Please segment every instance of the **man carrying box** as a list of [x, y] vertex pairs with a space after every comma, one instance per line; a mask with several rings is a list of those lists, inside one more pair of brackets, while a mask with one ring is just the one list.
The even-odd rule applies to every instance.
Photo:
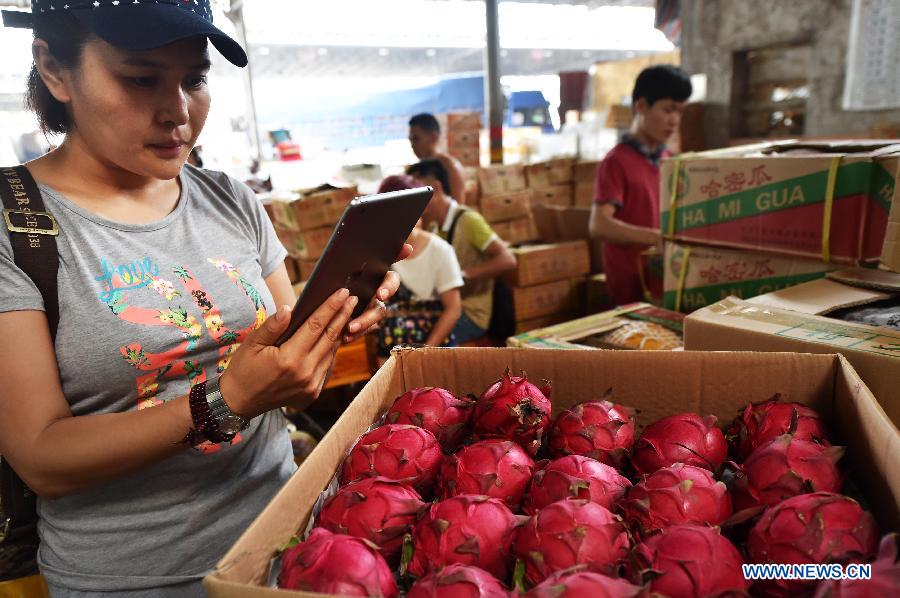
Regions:
[[419, 160], [437, 159], [448, 173], [449, 184], [444, 190], [461, 204], [466, 204], [465, 175], [462, 164], [455, 158], [437, 150], [441, 131], [439, 122], [432, 114], [422, 113], [412, 117], [409, 123], [409, 140], [414, 153]]
[[690, 78], [683, 70], [670, 65], [656, 65], [643, 70], [637, 78], [632, 95], [634, 116], [630, 132], [608, 153], [598, 168], [589, 228], [591, 237], [603, 239], [603, 263], [611, 298], [618, 305], [641, 301], [643, 293], [639, 272], [639, 255], [649, 246], [661, 246], [659, 198], [660, 180], [659, 161], [668, 154], [664, 145], [678, 127], [687, 101], [693, 91]]
[[407, 171], [420, 185], [434, 187], [434, 196], [423, 214], [426, 227], [435, 229], [438, 234], [453, 246], [461, 268], [464, 282], [462, 293], [462, 304], [463, 312], [454, 330], [456, 341], [461, 344], [484, 336], [490, 326], [494, 307], [494, 279], [517, 266], [516, 258], [481, 215], [470, 208], [461, 206], [457, 201], [444, 192], [450, 185], [447, 171], [438, 159], [422, 161], [409, 167]]

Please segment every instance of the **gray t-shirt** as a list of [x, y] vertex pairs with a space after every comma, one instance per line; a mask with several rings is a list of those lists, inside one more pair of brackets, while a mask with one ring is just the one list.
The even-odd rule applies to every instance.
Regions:
[[[46, 186], [40, 187], [47, 208], [56, 218], [60, 226], [58, 286], [60, 313], [56, 350], [63, 392], [75, 416], [149, 408], [189, 392], [189, 381], [200, 381], [223, 371], [236, 346], [275, 309], [265, 281], [286, 255], [262, 206], [248, 188], [223, 174], [185, 166], [180, 176], [182, 193], [174, 211], [157, 223], [136, 225], [113, 222], [85, 210]], [[54, 500], [39, 500], [40, 568], [57, 595], [67, 595], [66, 590], [124, 592], [193, 582], [195, 592], [200, 578], [206, 574], [295, 470], [290, 443], [282, 413], [274, 411], [258, 418], [230, 444], [209, 444], [187, 450], [132, 475]], [[31, 280], [14, 264], [8, 234], [0, 230], [0, 312], [43, 309], [43, 300]]]

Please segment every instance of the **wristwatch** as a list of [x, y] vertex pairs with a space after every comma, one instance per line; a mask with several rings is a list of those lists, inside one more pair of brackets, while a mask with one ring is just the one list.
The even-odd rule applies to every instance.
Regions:
[[242, 418], [230, 410], [219, 389], [219, 377], [215, 377], [207, 381], [199, 383], [192, 387], [189, 396], [189, 404], [195, 429], [207, 439], [216, 443], [230, 442], [238, 432], [249, 427], [249, 421]]

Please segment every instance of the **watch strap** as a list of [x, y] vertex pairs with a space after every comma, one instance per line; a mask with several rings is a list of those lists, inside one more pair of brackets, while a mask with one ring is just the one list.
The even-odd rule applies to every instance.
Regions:
[[191, 389], [189, 395], [189, 402], [190, 410], [195, 429], [206, 438], [212, 442], [218, 443], [229, 442], [233, 439], [234, 434], [226, 434], [221, 432], [218, 424], [218, 420], [214, 415], [209, 403], [207, 396], [207, 382], [201, 382], [194, 385]]

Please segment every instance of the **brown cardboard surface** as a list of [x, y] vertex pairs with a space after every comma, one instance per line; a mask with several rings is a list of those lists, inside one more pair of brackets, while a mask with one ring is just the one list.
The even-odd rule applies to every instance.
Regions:
[[573, 179], [575, 183], [586, 182], [593, 184], [596, 178], [597, 170], [599, 167], [600, 161], [580, 161], [575, 163], [573, 171]]
[[573, 207], [590, 208], [593, 203], [594, 185], [595, 185], [593, 181], [581, 182], [583, 181], [576, 181], [574, 185], [573, 202]]
[[448, 154], [460, 161], [461, 164], [465, 167], [478, 167], [480, 164], [480, 149], [478, 146], [468, 147], [462, 147], [456, 146], [448, 149]]
[[477, 180], [466, 179], [465, 184], [466, 204], [469, 205], [475, 206], [479, 205], [481, 196], [479, 184]]
[[295, 284], [301, 280], [298, 264], [296, 259], [290, 256], [287, 256], [284, 261], [290, 283]]
[[560, 243], [525, 246], [513, 251], [517, 258], [517, 268], [505, 276], [506, 280], [513, 286], [528, 286], [565, 279], [590, 273], [590, 256], [588, 244], [585, 240]]
[[532, 194], [531, 190], [526, 190], [498, 195], [483, 195], [480, 200], [480, 212], [488, 222], [503, 222], [531, 215], [531, 202]]
[[591, 255], [591, 273], [598, 273], [603, 271], [602, 255], [602, 241], [598, 239], [591, 239], [589, 235], [589, 227], [590, 209], [576, 207], [564, 208], [553, 206], [536, 205], [531, 209], [540, 238], [546, 242], [554, 242], [584, 239], [589, 240]]
[[579, 309], [581, 303], [579, 290], [581, 290], [584, 277], [558, 281], [526, 287], [513, 287], [513, 301], [516, 321], [527, 320], [558, 313], [570, 312]]
[[862, 305], [889, 298], [891, 294], [845, 285], [825, 278], [751, 298], [748, 302], [758, 305], [762, 305], [812, 315], [822, 315], [841, 308]]
[[357, 186], [343, 188], [334, 188], [301, 192], [301, 199], [290, 204], [298, 230], [303, 231], [334, 225], [339, 221], [346, 207], [359, 194]]
[[538, 189], [533, 189], [532, 201], [532, 205], [543, 205], [565, 207], [571, 207], [573, 200], [573, 187], [570, 182], [565, 184], [553, 185]]
[[296, 262], [300, 281], [305, 281], [310, 278], [317, 263], [318, 259], [297, 259]]
[[[878, 257], [881, 252], [887, 214], [891, 201], [900, 191], [883, 165], [891, 162], [900, 149], [896, 141], [844, 141], [805, 143], [792, 140], [681, 155], [664, 161], [660, 173], [660, 200], [662, 231], [678, 240], [768, 251], [812, 258], [822, 258], [825, 244], [831, 261], [851, 263]], [[825, 209], [830, 166], [837, 167], [830, 212]], [[673, 197], [672, 188], [677, 165], [677, 199]], [[670, 226], [674, 210], [675, 227]]]
[[541, 189], [547, 187], [564, 183], [570, 183], [573, 179], [574, 159], [568, 158], [561, 158], [529, 165], [525, 169], [528, 186], [533, 189]]
[[[666, 241], [663, 267], [664, 307], [687, 313], [730, 296], [746, 298], [824, 277], [826, 272], [834, 267], [821, 261], [769, 254], [754, 251], [687, 245]], [[651, 281], [646, 282], [652, 289]]]
[[832, 280], [851, 286], [890, 293], [900, 293], [900, 274], [884, 269], [866, 268], [858, 267], [847, 269], [837, 270], [829, 272], [826, 277]]
[[305, 524], [316, 501], [356, 439], [391, 405], [395, 397], [411, 388], [428, 385], [442, 386], [459, 393], [479, 393], [509, 368], [527, 372], [531, 380], [549, 379], [553, 384], [554, 413], [613, 389], [618, 402], [638, 408], [637, 421], [640, 427], [674, 412], [691, 411], [718, 416], [721, 425], [732, 420], [742, 406], [780, 392], [788, 399], [809, 405], [824, 414], [847, 447], [843, 465], [853, 474], [868, 499], [870, 507], [884, 530], [897, 529], [899, 524], [900, 472], [895, 465], [900, 457], [900, 435], [846, 360], [835, 355], [671, 352], [661, 353], [606, 351], [557, 351], [522, 349], [424, 349], [398, 352], [370, 381], [306, 461], [203, 582], [210, 598], [316, 596], [311, 593], [278, 591], [262, 587], [273, 555]]
[[840, 353], [846, 357], [878, 399], [893, 422], [900, 423], [900, 332], [813, 315], [804, 314], [748, 302], [731, 297], [693, 313], [684, 320], [685, 349], [704, 351], [712, 350], [739, 351], [791, 351], [809, 353]]
[[511, 245], [515, 245], [535, 241], [539, 239], [539, 234], [532, 216], [528, 216], [503, 222], [492, 223], [491, 227], [501, 239]]
[[290, 255], [296, 259], [313, 260], [318, 259], [324, 251], [333, 231], [332, 225], [325, 227], [301, 232], [277, 230], [276, 233]]
[[522, 191], [527, 188], [524, 166], [512, 165], [509, 166], [493, 166], [481, 168], [478, 175], [482, 193], [484, 196], [501, 194], [509, 192]]
[[568, 321], [578, 317], [573, 313], [558, 313], [527, 320], [516, 322], [515, 327], [516, 334], [520, 334], [531, 331], [541, 329]]

